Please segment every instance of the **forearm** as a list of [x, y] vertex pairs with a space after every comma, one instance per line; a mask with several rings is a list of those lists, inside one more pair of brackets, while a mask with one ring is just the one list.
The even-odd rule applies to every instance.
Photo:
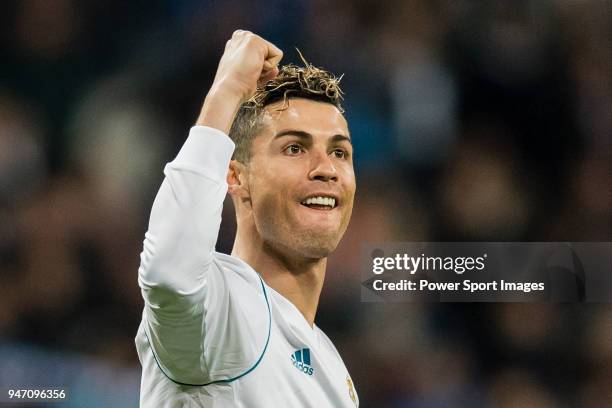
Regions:
[[[264, 39], [247, 31], [237, 30], [227, 43], [219, 64], [213, 85], [207, 95], [195, 127], [175, 160], [167, 165], [164, 172], [166, 176], [153, 204], [148, 230], [145, 237], [138, 279], [145, 302], [144, 325], [152, 349], [156, 353], [159, 364], [187, 382], [196, 382], [206, 375], [203, 365], [204, 318], [207, 288], [207, 272], [213, 262], [215, 245], [220, 224], [222, 207], [227, 190], [226, 178], [231, 157], [235, 146], [227, 136], [241, 103], [255, 93], [258, 81], [265, 82], [278, 74], [277, 64], [282, 57], [282, 51]], [[213, 292], [225, 290], [217, 284]]]
[[241, 96], [236, 92], [225, 87], [214, 85], [207, 95], [196, 124], [200, 126], [206, 126], [220, 130], [226, 134], [229, 134], [230, 129], [241, 103]]
[[209, 263], [213, 253], [221, 220], [221, 211], [227, 188], [225, 179], [230, 158], [233, 151], [233, 143], [224, 135], [213, 129], [195, 127], [174, 161], [168, 164], [164, 170], [165, 178], [154, 202], [141, 258], [140, 279], [151, 287], [160, 286], [180, 292], [189, 291], [200, 278], [204, 267]]

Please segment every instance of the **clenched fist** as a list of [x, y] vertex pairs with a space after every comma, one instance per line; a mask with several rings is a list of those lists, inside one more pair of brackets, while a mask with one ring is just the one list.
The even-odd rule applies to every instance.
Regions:
[[278, 73], [278, 65], [283, 55], [282, 51], [272, 44], [259, 36], [248, 31], [236, 30], [227, 42], [222, 56], [211, 88], [207, 95], [197, 124], [213, 127], [228, 133], [236, 113], [240, 105], [253, 95], [259, 83], [263, 83], [275, 77]]
[[248, 31], [236, 30], [231, 39], [227, 41], [224, 53], [220, 61], [214, 81], [213, 87], [222, 87], [234, 93], [244, 101], [250, 97], [255, 92], [258, 81], [266, 81], [272, 79], [278, 72], [277, 66], [283, 55], [282, 51], [271, 43]]

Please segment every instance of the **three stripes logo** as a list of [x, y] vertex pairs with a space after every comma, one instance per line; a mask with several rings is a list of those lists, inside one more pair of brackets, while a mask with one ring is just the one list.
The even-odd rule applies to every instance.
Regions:
[[313, 375], [313, 368], [311, 365], [311, 359], [310, 352], [309, 348], [304, 348], [299, 350], [298, 350], [291, 354], [291, 359], [294, 366], [301, 371], [308, 375]]

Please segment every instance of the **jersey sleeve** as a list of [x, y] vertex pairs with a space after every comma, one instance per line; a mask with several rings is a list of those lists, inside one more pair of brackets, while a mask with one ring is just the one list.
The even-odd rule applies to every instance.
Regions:
[[157, 362], [166, 375], [176, 382], [191, 384], [201, 384], [208, 380], [208, 370], [204, 356], [205, 316], [205, 300], [208, 288], [207, 272], [211, 265], [220, 225], [223, 202], [227, 192], [226, 178], [229, 162], [235, 146], [228, 136], [219, 130], [202, 126], [195, 126], [175, 159], [166, 165], [164, 171], [165, 177], [154, 201], [140, 259], [138, 280], [145, 303], [143, 317], [144, 329]]

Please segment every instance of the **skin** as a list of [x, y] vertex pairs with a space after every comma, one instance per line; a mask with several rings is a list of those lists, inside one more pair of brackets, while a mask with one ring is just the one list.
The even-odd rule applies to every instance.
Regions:
[[[266, 283], [290, 300], [302, 312], [309, 324], [313, 323], [324, 279], [328, 255], [336, 248], [348, 225], [352, 211], [355, 188], [355, 179], [352, 160], [352, 149], [346, 120], [336, 107], [330, 104], [303, 99], [293, 99], [286, 110], [278, 111], [283, 101], [268, 106], [264, 129], [253, 141], [248, 167], [236, 162], [231, 163], [228, 179], [229, 189], [236, 207], [238, 230], [232, 254], [246, 261], [261, 273]], [[337, 206], [331, 209], [309, 208], [301, 203], [311, 196], [334, 196]]]
[[[249, 164], [232, 161], [228, 173], [228, 190], [236, 206], [237, 232], [232, 255], [241, 258], [261, 274], [266, 283], [294, 304], [309, 324], [313, 325], [324, 279], [328, 255], [335, 249], [347, 228], [351, 215], [356, 185], [352, 159], [352, 147], [346, 119], [333, 104], [298, 98], [290, 99], [287, 108], [282, 110], [283, 100], [265, 107], [264, 127], [252, 142]], [[227, 133], [240, 104], [251, 96], [258, 81], [271, 79], [278, 73], [277, 64], [283, 53], [266, 41], [248, 32], [237, 32], [228, 43], [212, 87], [207, 96], [197, 124], [214, 127]], [[337, 199], [335, 208], [309, 208], [301, 203], [310, 196], [332, 196]], [[252, 82], [245, 81], [246, 59], [254, 67], [249, 74]], [[239, 75], [243, 84], [252, 85], [236, 90], [237, 83], [231, 80]]]

